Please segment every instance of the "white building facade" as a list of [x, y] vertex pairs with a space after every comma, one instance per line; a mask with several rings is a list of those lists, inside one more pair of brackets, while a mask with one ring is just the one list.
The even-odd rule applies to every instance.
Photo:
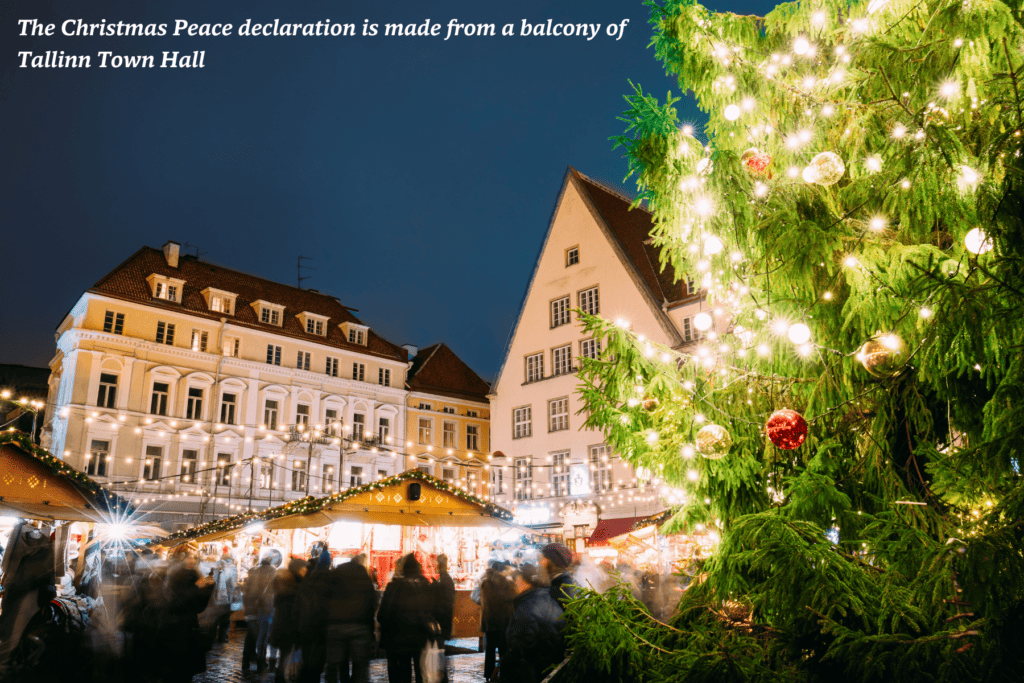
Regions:
[[566, 541], [590, 537], [601, 520], [626, 521], [659, 513], [664, 507], [653, 484], [638, 479], [635, 471], [605, 444], [601, 432], [583, 428], [582, 404], [576, 392], [579, 358], [600, 353], [597, 341], [587, 336], [572, 310], [577, 308], [610, 320], [619, 320], [658, 343], [682, 349], [699, 341], [692, 317], [705, 306], [703, 296], [685, 278], [678, 284], [670, 267], [662, 273], [656, 249], [649, 244], [652, 216], [642, 208], [629, 209], [630, 200], [570, 168], [566, 175], [503, 362], [490, 396], [492, 441], [491, 492], [493, 501], [516, 511], [519, 522], [560, 532]]

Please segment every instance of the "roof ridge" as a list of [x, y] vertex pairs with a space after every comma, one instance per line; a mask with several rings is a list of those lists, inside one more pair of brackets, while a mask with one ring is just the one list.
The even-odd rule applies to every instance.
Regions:
[[575, 174], [582, 180], [605, 191], [619, 199], [629, 204], [629, 210], [633, 210], [638, 209], [652, 216], [655, 215], [647, 208], [642, 204], [633, 205], [635, 199], [631, 199], [618, 190], [610, 187], [603, 183], [592, 178], [570, 166]]

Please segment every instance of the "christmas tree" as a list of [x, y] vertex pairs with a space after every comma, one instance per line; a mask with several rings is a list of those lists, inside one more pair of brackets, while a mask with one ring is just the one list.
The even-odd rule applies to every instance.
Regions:
[[693, 324], [707, 335], [696, 345], [676, 350], [653, 344], [626, 323], [587, 318], [587, 327], [604, 340], [602, 358], [586, 362], [580, 374], [588, 426], [603, 430], [610, 446], [633, 466], [646, 469], [674, 507], [666, 531], [712, 530], [720, 542], [695, 574], [670, 624], [657, 623], [624, 587], [576, 601], [568, 613], [571, 657], [559, 680], [714, 681], [1020, 681], [1024, 671], [1024, 493], [1019, 474], [1024, 441], [1024, 191], [1021, 154], [1024, 77], [1024, 25], [1020, 0], [886, 0], [785, 3], [764, 17], [714, 13], [690, 1], [651, 2], [655, 52], [710, 119], [703, 135], [678, 120], [672, 96], [662, 103], [637, 87], [622, 118], [629, 127], [616, 143], [625, 148], [640, 195], [657, 222], [652, 237], [666, 263], [700, 283], [708, 302]]

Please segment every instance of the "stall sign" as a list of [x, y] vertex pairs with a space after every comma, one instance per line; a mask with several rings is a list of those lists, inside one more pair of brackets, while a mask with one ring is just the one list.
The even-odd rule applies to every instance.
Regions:
[[587, 464], [583, 463], [571, 464], [570, 471], [570, 494], [573, 496], [587, 495], [591, 493], [589, 470]]
[[514, 522], [519, 525], [526, 526], [545, 524], [550, 521], [551, 514], [550, 509], [546, 506], [539, 506], [535, 507], [523, 507], [516, 510], [514, 517]]

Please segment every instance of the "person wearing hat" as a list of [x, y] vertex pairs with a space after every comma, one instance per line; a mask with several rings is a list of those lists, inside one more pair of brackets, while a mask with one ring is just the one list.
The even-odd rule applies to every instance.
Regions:
[[543, 680], [546, 672], [561, 662], [564, 656], [565, 644], [562, 633], [564, 628], [563, 610], [552, 595], [546, 572], [538, 567], [526, 563], [513, 574], [512, 580], [516, 596], [513, 602], [513, 613], [507, 630], [505, 651], [499, 665], [500, 683], [538, 683]]
[[550, 543], [541, 550], [541, 558], [540, 563], [550, 579], [552, 596], [564, 610], [567, 602], [576, 596], [579, 587], [569, 570], [572, 563], [572, 554], [566, 546], [560, 543]]

